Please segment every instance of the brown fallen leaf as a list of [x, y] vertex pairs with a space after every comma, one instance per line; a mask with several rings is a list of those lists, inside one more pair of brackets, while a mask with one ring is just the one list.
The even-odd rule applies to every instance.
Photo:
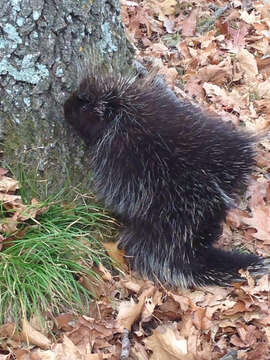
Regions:
[[175, 13], [175, 9], [177, 4], [177, 1], [175, 0], [164, 0], [160, 5], [163, 15], [173, 15]]
[[242, 48], [237, 51], [236, 58], [238, 60], [240, 68], [246, 77], [250, 79], [254, 79], [258, 73], [258, 69], [256, 60], [253, 54], [248, 51], [247, 49]]
[[154, 292], [155, 289], [154, 286], [150, 286], [149, 288], [145, 289], [143, 293], [139, 296], [139, 302], [137, 303], [132, 299], [129, 301], [124, 301], [120, 303], [119, 312], [117, 318], [118, 323], [119, 323], [122, 328], [123, 329], [127, 329], [130, 331], [133, 324], [139, 317], [141, 315], [143, 308], [145, 305], [145, 301], [147, 297], [151, 296]]
[[203, 85], [202, 80], [196, 77], [192, 77], [191, 79], [187, 81], [185, 88], [186, 93], [192, 98], [201, 99], [203, 99], [205, 95], [203, 88]]
[[185, 19], [182, 23], [182, 36], [193, 36], [195, 33], [197, 22], [197, 20], [198, 8], [194, 8], [191, 12], [188, 18]]
[[252, 236], [260, 240], [264, 240], [265, 244], [270, 244], [270, 220], [269, 222], [270, 216], [270, 205], [268, 205], [260, 204], [252, 209], [252, 217], [242, 217], [242, 221], [246, 224], [256, 229], [257, 231], [258, 232], [252, 234]]
[[268, 79], [262, 82], [259, 82], [255, 88], [256, 94], [260, 97], [258, 98], [270, 99], [270, 80]]
[[193, 354], [188, 354], [187, 344], [187, 340], [182, 336], [180, 336], [178, 331], [175, 325], [169, 324], [171, 325], [160, 325], [153, 331], [153, 335], [145, 339], [144, 342], [146, 344], [147, 348], [151, 349], [153, 353], [150, 358], [152, 360], [193, 360], [194, 358]]
[[229, 71], [228, 70], [228, 66], [230, 65], [227, 65], [227, 69], [219, 65], [208, 65], [208, 66], [201, 68], [198, 73], [198, 78], [203, 82], [208, 82], [220, 85], [226, 82], [228, 78]]
[[[0, 252], [3, 247], [4, 238], [0, 233]], [[0, 230], [0, 232], [1, 232], [1, 231]]]
[[31, 357], [31, 359], [46, 360], [60, 360], [58, 359], [65, 360], [101, 360], [105, 359], [102, 354], [92, 354], [87, 351], [92, 351], [86, 348], [82, 350], [79, 346], [77, 346], [64, 334], [62, 343], [58, 343], [53, 345], [51, 350], [46, 350], [46, 351], [39, 349], [33, 351], [34, 358]]
[[119, 249], [118, 247], [118, 243], [116, 242], [106, 242], [108, 243], [104, 243], [104, 247], [109, 255], [115, 262], [117, 264], [113, 264], [115, 267], [122, 266], [124, 270], [127, 266], [124, 257], [125, 252], [124, 251]]
[[71, 331], [73, 328], [76, 320], [76, 316], [74, 314], [68, 313], [58, 315], [55, 319], [55, 322], [58, 329], [61, 329], [65, 331]]
[[24, 319], [23, 322], [23, 327], [22, 334], [23, 338], [26, 342], [31, 344], [36, 345], [44, 349], [48, 349], [51, 345], [51, 341], [44, 335], [40, 332], [34, 329], [26, 319]]
[[110, 272], [100, 263], [98, 265], [98, 269], [100, 273], [103, 280], [108, 281], [112, 281], [112, 276]]
[[140, 293], [139, 292], [141, 288], [143, 286], [135, 281], [133, 281], [129, 279], [125, 280], [126, 279], [121, 279], [120, 281], [121, 285], [125, 287], [127, 289], [132, 291], [136, 293]]
[[0, 176], [0, 191], [5, 193], [12, 192], [13, 192], [19, 188], [19, 182], [16, 180], [12, 178], [6, 176], [2, 176], [1, 178]]
[[16, 340], [20, 341], [21, 339], [21, 338], [17, 330], [16, 329], [16, 325], [13, 323], [8, 323], [1, 326], [0, 327], [0, 338], [4, 339], [5, 338], [13, 338]]
[[7, 217], [0, 220], [0, 232], [3, 233], [7, 234], [11, 234], [15, 233], [18, 229], [17, 228], [18, 222], [17, 218], [17, 214], [15, 214], [11, 217]]
[[244, 48], [245, 44], [246, 46], [246, 41], [245, 37], [247, 36], [249, 27], [246, 23], [239, 28], [240, 29], [235, 29], [229, 26], [228, 29], [228, 33], [232, 39], [232, 42], [233, 48]]
[[238, 337], [237, 335], [232, 336], [230, 340], [231, 343], [241, 348], [249, 348], [257, 342], [257, 331], [255, 326], [251, 325], [240, 324], [237, 328]]
[[16, 360], [32, 360], [31, 352], [29, 350], [25, 349], [19, 349], [14, 352], [14, 353]]
[[0, 177], [1, 177], [9, 172], [8, 171], [8, 170], [4, 168], [0, 167]]
[[141, 320], [142, 322], [146, 322], [150, 321], [154, 310], [156, 306], [156, 305], [153, 301], [152, 297], [147, 297], [145, 300], [145, 302], [143, 310], [141, 316]]
[[208, 317], [206, 313], [206, 308], [204, 308], [198, 307], [194, 313], [193, 316], [193, 323], [197, 329], [205, 331], [209, 329], [213, 326], [213, 322]]
[[177, 79], [179, 74], [178, 73], [176, 69], [172, 67], [170, 68], [164, 66], [161, 70], [160, 68], [159, 74], [162, 76], [165, 76], [166, 80], [166, 82], [169, 86], [170, 87], [174, 87], [175, 85], [176, 79]]
[[21, 196], [17, 195], [13, 195], [2, 193], [0, 193], [0, 202], [5, 203], [3, 204], [8, 203], [14, 204], [12, 203], [21, 204], [22, 204]]
[[237, 313], [245, 312], [246, 308], [244, 303], [243, 301], [239, 301], [237, 302], [236, 302], [234, 306], [231, 308], [224, 311], [223, 314], [226, 315], [231, 316]]
[[84, 358], [81, 354], [78, 347], [65, 335], [64, 335], [62, 344], [57, 344], [54, 349], [54, 351], [56, 354], [56, 358], [60, 358], [64, 360], [64, 359], [68, 360], [73, 359], [84, 359]]
[[141, 360], [148, 360], [149, 358], [149, 357], [146, 351], [145, 346], [142, 345], [142, 344], [135, 341], [134, 346], [133, 344], [130, 350], [130, 354], [132, 359]]
[[252, 24], [259, 21], [256, 20], [256, 15], [254, 10], [250, 13], [249, 13], [245, 10], [241, 12], [241, 14], [240, 18], [246, 22], [248, 24]]

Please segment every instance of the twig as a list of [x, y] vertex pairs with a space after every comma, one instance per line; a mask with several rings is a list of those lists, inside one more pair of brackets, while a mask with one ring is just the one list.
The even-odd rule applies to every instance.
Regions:
[[124, 329], [122, 336], [122, 348], [121, 353], [120, 360], [128, 360], [130, 349], [129, 331], [126, 329]]
[[252, 9], [253, 7], [253, 0], [243, 0], [242, 3], [242, 8], [247, 11], [248, 10]]
[[201, 26], [198, 30], [199, 33], [202, 33], [206, 31], [209, 27], [215, 23], [218, 18], [232, 6], [232, 2], [228, 2], [228, 4], [223, 7], [216, 10], [214, 14], [211, 18], [210, 20], [209, 20]]
[[231, 350], [220, 359], [221, 360], [237, 360], [238, 356], [237, 358], [237, 351], [234, 349]]

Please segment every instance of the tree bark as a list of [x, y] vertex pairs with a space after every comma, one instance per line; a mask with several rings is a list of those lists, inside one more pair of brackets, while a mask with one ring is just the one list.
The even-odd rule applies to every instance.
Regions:
[[76, 73], [79, 54], [90, 44], [94, 44], [104, 56], [109, 56], [115, 52], [120, 52], [122, 57], [128, 60], [131, 56], [131, 47], [126, 39], [120, 17], [119, 0], [0, 0], [0, 76], [1, 80], [0, 95], [0, 137], [3, 153], [3, 162], [18, 171], [22, 163], [29, 177], [44, 180], [50, 193], [57, 193], [69, 180], [74, 186], [79, 184], [82, 191], [89, 189], [88, 153], [78, 138], [68, 131], [63, 119], [63, 104], [69, 93], [76, 89]]

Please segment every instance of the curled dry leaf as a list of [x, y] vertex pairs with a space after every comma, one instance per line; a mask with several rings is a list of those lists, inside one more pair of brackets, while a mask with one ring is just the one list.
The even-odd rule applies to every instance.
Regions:
[[9, 323], [2, 325], [0, 328], [0, 338], [2, 339], [11, 338], [15, 340], [16, 341], [21, 341], [21, 337], [19, 333], [16, 329], [16, 325], [13, 323]]
[[160, 325], [153, 331], [153, 335], [145, 339], [144, 342], [148, 348], [152, 350], [153, 354], [150, 358], [152, 360], [193, 360], [194, 358], [192, 354], [188, 354], [187, 344], [187, 340], [182, 336], [180, 336], [178, 331], [175, 325]]
[[255, 11], [253, 11], [250, 13], [249, 13], [245, 10], [246, 11], [242, 11], [241, 14], [240, 18], [244, 20], [247, 24], [254, 24], [256, 22], [256, 18]]
[[143, 310], [141, 316], [142, 322], [145, 322], [150, 321], [151, 318], [156, 305], [153, 301], [152, 298], [153, 297], [149, 297], [145, 299], [145, 302]]
[[188, 18], [185, 19], [182, 23], [182, 36], [193, 36], [195, 33], [197, 22], [197, 18], [198, 8], [194, 8], [191, 12]]
[[203, 89], [204, 89], [207, 95], [211, 100], [212, 102], [218, 104], [216, 103], [221, 104], [223, 108], [234, 109], [232, 110], [239, 111], [239, 99], [233, 94], [228, 93], [222, 88], [216, 85], [209, 83], [204, 83], [203, 85]]
[[129, 302], [125, 301], [124, 301], [120, 303], [119, 312], [117, 318], [117, 320], [121, 327], [129, 330], [130, 331], [133, 324], [141, 315], [143, 308], [145, 305], [145, 301], [147, 297], [151, 296], [154, 292], [155, 289], [153, 285], [149, 288], [145, 289], [145, 290], [139, 297], [139, 301], [137, 304], [132, 298]]
[[142, 284], [140, 284], [135, 281], [133, 281], [129, 279], [125, 280], [126, 279], [123, 279], [120, 281], [122, 286], [123, 286], [127, 289], [132, 291], [136, 293], [140, 293], [139, 292], [142, 286], [140, 285]]
[[26, 319], [24, 319], [23, 322], [23, 326], [22, 335], [25, 341], [28, 343], [39, 346], [40, 348], [47, 349], [51, 346], [51, 341], [44, 335], [40, 332], [34, 329]]
[[55, 354], [57, 355], [55, 356], [64, 360], [75, 359], [83, 359], [77, 346], [75, 346], [73, 342], [66, 336], [64, 335], [62, 344], [57, 344], [54, 349]]
[[163, 14], [163, 15], [167, 16], [169, 15], [173, 15], [175, 13], [175, 9], [177, 4], [177, 0], [164, 0], [160, 5], [161, 10]]
[[66, 360], [101, 360], [103, 359], [102, 354], [89, 354], [81, 352], [79, 348], [66, 336], [64, 335], [62, 343], [59, 343], [54, 345], [51, 350], [44, 351], [39, 349], [33, 352], [33, 355], [38, 357], [38, 359], [43, 360], [59, 360], [57, 359]]
[[9, 172], [8, 171], [8, 170], [4, 168], [0, 167], [0, 177], [1, 177]]
[[[248, 286], [246, 285], [242, 285], [241, 288], [242, 289], [250, 296], [252, 296], [253, 302], [259, 297], [257, 296], [253, 296], [259, 294], [266, 293], [266, 294], [270, 293], [270, 286], [269, 275], [267, 274], [257, 280], [256, 285], [253, 287]], [[263, 304], [262, 301], [261, 304]]]
[[116, 242], [108, 242], [103, 244], [108, 254], [114, 261], [113, 266], [115, 267], [119, 267], [119, 265], [124, 269], [127, 267], [126, 264], [124, 257], [125, 252], [124, 251], [119, 249], [118, 247], [118, 243]]
[[5, 209], [10, 211], [11, 213], [12, 211], [13, 216], [20, 221], [24, 221], [27, 220], [31, 218], [35, 218], [37, 214], [40, 214], [46, 210], [46, 207], [40, 208], [36, 199], [32, 199], [31, 204], [31, 206], [27, 205], [24, 205], [22, 202], [21, 196], [17, 195], [13, 195], [2, 193], [0, 193], [0, 201]]
[[237, 328], [238, 337], [237, 335], [233, 335], [230, 341], [232, 344], [237, 346], [241, 348], [249, 348], [257, 342], [257, 337], [258, 333], [255, 326], [251, 325], [248, 326], [244, 324], [240, 324]]
[[206, 330], [210, 329], [213, 325], [212, 321], [211, 320], [207, 315], [206, 310], [206, 308], [204, 308], [198, 307], [196, 311], [194, 312], [193, 317], [193, 323], [197, 329], [205, 331]]
[[14, 233], [18, 230], [17, 227], [18, 223], [16, 214], [14, 214], [14, 216], [1, 219], [0, 224], [0, 231], [1, 233], [10, 234]]
[[0, 202], [2, 202], [5, 208], [5, 204], [14, 204], [14, 208], [15, 206], [16, 205], [22, 203], [21, 198], [21, 196], [17, 195], [13, 195], [2, 193], [0, 193]]
[[0, 176], [0, 191], [4, 193], [13, 192], [19, 188], [19, 182], [16, 180], [12, 178], [6, 176], [2, 176], [1, 178]]
[[108, 281], [112, 281], [112, 276], [110, 272], [100, 263], [98, 265], [98, 269], [100, 273], [103, 280]]

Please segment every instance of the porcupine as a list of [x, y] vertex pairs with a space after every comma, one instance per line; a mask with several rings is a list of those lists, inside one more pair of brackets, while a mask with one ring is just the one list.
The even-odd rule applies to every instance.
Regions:
[[237, 197], [246, 185], [255, 161], [255, 137], [244, 132], [234, 129], [219, 118], [211, 115], [197, 106], [185, 101], [179, 100], [159, 76], [132, 71], [122, 72], [118, 69], [106, 69], [94, 61], [94, 65], [89, 64], [87, 73], [81, 81], [76, 91], [69, 97], [64, 106], [65, 118], [92, 149], [91, 169], [93, 174], [94, 189], [98, 198], [104, 202], [105, 206], [119, 215], [124, 225], [119, 241], [119, 246], [124, 249], [132, 268], [143, 277], [174, 288], [213, 285], [228, 285], [233, 282], [241, 281], [239, 269], [248, 269], [251, 275], [259, 276], [269, 271], [270, 261], [256, 255], [225, 251], [212, 246], [222, 234], [222, 226], [228, 211], [232, 208]]

